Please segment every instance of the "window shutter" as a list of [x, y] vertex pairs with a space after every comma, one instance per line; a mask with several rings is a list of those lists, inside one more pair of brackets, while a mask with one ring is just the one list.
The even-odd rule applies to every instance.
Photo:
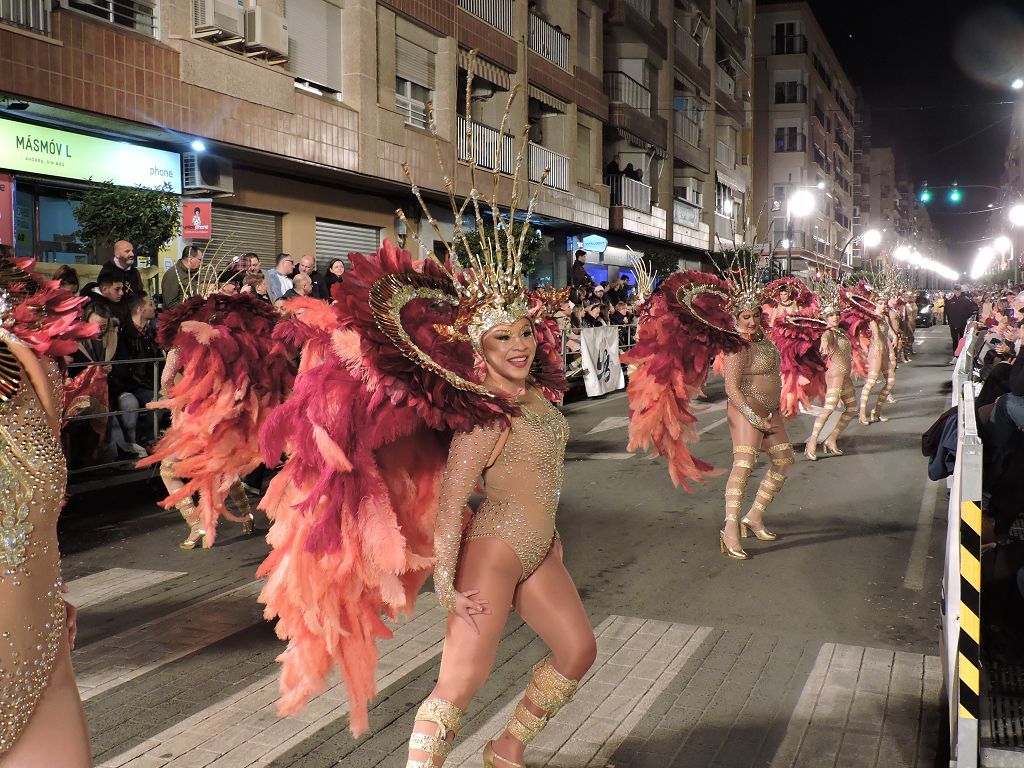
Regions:
[[397, 35], [396, 40], [396, 76], [417, 84], [432, 91], [435, 87], [435, 56], [433, 52]]
[[297, 77], [339, 92], [342, 88], [341, 45], [341, 9], [323, 0], [286, 0], [286, 18], [289, 30], [289, 70]]

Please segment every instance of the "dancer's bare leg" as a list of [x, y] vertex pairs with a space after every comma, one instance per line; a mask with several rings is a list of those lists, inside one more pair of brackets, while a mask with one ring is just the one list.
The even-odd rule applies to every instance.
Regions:
[[[552, 651], [551, 664], [560, 675], [571, 681], [579, 681], [590, 668], [596, 656], [596, 639], [576, 587], [563, 563], [561, 544], [557, 541], [540, 567], [518, 587], [515, 599], [515, 609]], [[498, 758], [497, 764], [521, 763], [526, 745], [507, 729], [491, 745]], [[527, 696], [520, 702], [536, 717], [548, 717], [551, 713], [539, 707]]]

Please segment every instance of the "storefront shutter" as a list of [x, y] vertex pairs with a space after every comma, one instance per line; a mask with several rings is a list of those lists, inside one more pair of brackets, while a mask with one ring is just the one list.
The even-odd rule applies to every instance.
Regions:
[[316, 256], [318, 268], [324, 271], [334, 258], [342, 258], [349, 264], [348, 254], [354, 252], [364, 254], [371, 254], [376, 252], [380, 245], [380, 229], [362, 225], [342, 223], [317, 219], [316, 224]]
[[212, 208], [212, 236], [207, 251], [207, 257], [226, 264], [233, 256], [248, 252], [256, 253], [265, 269], [275, 266], [277, 254], [281, 251], [281, 214], [226, 207], [215, 205]]
[[435, 56], [433, 52], [402, 37], [398, 36], [396, 40], [396, 73], [398, 77], [417, 84], [429, 90], [435, 90]]

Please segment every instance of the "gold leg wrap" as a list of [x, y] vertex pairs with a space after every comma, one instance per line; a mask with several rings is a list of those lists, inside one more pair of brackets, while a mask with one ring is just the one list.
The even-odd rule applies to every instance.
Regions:
[[860, 416], [863, 421], [869, 419], [868, 406], [871, 396], [871, 392], [879, 380], [879, 375], [877, 373], [868, 375], [861, 390], [860, 403]]
[[806, 442], [808, 449], [812, 451], [817, 444], [821, 432], [828, 419], [836, 409], [841, 397], [842, 388], [836, 387], [827, 390], [822, 413], [816, 419], [813, 426], [812, 431]]
[[240, 483], [236, 482], [231, 488], [229, 492], [229, 498], [235, 506], [238, 514], [243, 518], [242, 522], [243, 532], [247, 535], [251, 535], [254, 530], [254, 518], [248, 497], [244, 489]]
[[[428, 699], [420, 705], [415, 717], [416, 722], [430, 722], [437, 726], [433, 734], [414, 732], [409, 739], [409, 752], [427, 753], [427, 760], [420, 760], [409, 757], [405, 768], [436, 768], [443, 764], [452, 747], [452, 742], [448, 740], [449, 735], [457, 736], [460, 726], [462, 710], [453, 703], [443, 699]], [[440, 763], [433, 762], [436, 757], [440, 757]]]
[[836, 425], [833, 429], [828, 438], [828, 442], [834, 447], [839, 437], [849, 424], [856, 416], [856, 411], [857, 403], [855, 395], [855, 390], [852, 385], [842, 389], [842, 398], [843, 410]]
[[733, 449], [734, 460], [725, 491], [725, 520], [737, 522], [747, 483], [756, 462], [757, 454], [757, 449], [752, 446], [736, 445]]
[[[508, 733], [525, 745], [530, 743], [552, 718], [574, 695], [579, 685], [579, 681], [567, 679], [551, 666], [550, 658], [546, 658], [533, 667], [533, 675], [523, 698], [518, 704], [506, 727]], [[538, 716], [525, 706], [527, 701], [545, 713]]]
[[763, 478], [757, 490], [754, 501], [747, 518], [762, 523], [767, 506], [771, 503], [786, 481], [788, 468], [794, 463], [792, 448], [791, 444], [785, 443], [772, 446], [769, 450], [772, 465]]
[[871, 417], [886, 420], [882, 418], [882, 407], [888, 399], [892, 391], [895, 381], [895, 376], [890, 374], [879, 391]]

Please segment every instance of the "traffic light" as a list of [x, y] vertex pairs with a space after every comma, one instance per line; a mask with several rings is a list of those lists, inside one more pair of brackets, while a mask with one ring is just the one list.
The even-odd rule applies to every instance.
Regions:
[[948, 201], [952, 204], [956, 204], [960, 202], [962, 197], [962, 194], [958, 187], [955, 182], [948, 192]]
[[932, 199], [932, 195], [930, 190], [926, 186], [922, 188], [919, 194], [919, 198], [920, 202], [926, 204]]

